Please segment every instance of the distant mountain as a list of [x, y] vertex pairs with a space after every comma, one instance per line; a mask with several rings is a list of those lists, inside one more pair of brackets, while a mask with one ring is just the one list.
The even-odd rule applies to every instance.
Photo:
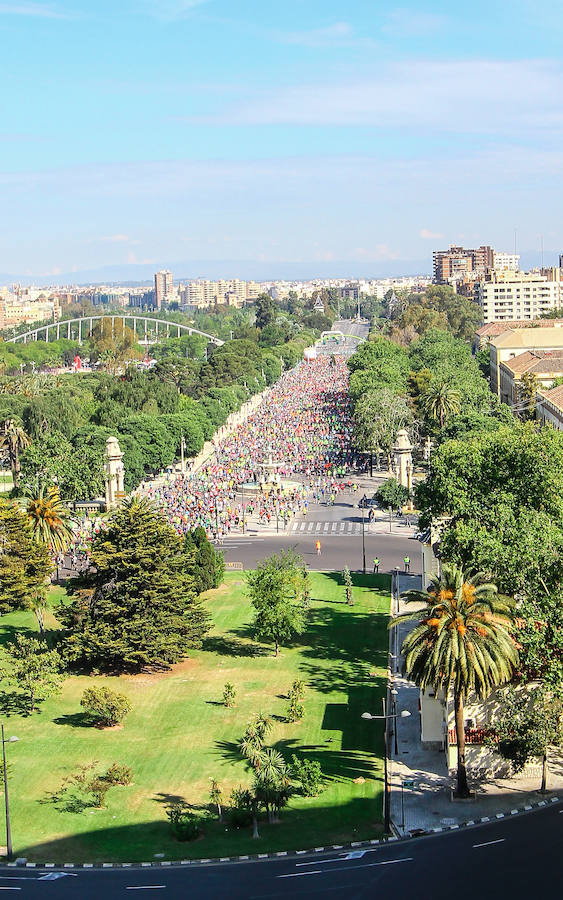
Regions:
[[[65, 285], [125, 284], [133, 286], [152, 285], [154, 272], [162, 268], [170, 269], [173, 273], [175, 282], [201, 278], [218, 279], [238, 278], [257, 281], [325, 279], [330, 278], [379, 278], [417, 275], [432, 272], [430, 255], [423, 259], [406, 259], [376, 263], [345, 260], [320, 262], [266, 262], [259, 260], [218, 260], [162, 261], [157, 264], [130, 264], [116, 265], [46, 276], [39, 274], [32, 276], [0, 273], [0, 286], [16, 282], [24, 284], [50, 285], [54, 284]], [[521, 266], [525, 270], [541, 265], [541, 255], [539, 251], [521, 251]], [[545, 250], [543, 256], [545, 266], [557, 266], [559, 251]]]
[[348, 260], [325, 262], [270, 262], [247, 260], [198, 260], [175, 262], [163, 261], [153, 265], [138, 264], [115, 265], [75, 272], [61, 273], [54, 277], [41, 275], [25, 276], [14, 274], [0, 274], [0, 285], [13, 283], [45, 285], [52, 284], [108, 284], [151, 285], [154, 272], [162, 268], [170, 269], [173, 273], [175, 282], [199, 278], [240, 278], [244, 280], [269, 281], [274, 280], [304, 280], [316, 278], [379, 278], [429, 272], [429, 260], [420, 260], [400, 260], [378, 264], [372, 263], [360, 263]]

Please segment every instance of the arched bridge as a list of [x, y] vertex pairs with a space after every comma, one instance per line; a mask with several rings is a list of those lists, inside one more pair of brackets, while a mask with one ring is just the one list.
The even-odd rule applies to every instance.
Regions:
[[224, 341], [212, 335], [203, 332], [193, 327], [170, 321], [155, 318], [132, 315], [100, 315], [98, 316], [89, 316], [56, 322], [36, 328], [8, 339], [7, 343], [24, 343], [41, 340], [48, 341], [63, 338], [70, 340], [76, 340], [80, 343], [92, 336], [95, 327], [94, 323], [104, 320], [111, 321], [111, 331], [112, 337], [118, 337], [129, 326], [137, 335], [139, 343], [147, 344], [156, 343], [161, 339], [186, 335], [195, 335], [203, 337], [218, 346], [224, 345]]

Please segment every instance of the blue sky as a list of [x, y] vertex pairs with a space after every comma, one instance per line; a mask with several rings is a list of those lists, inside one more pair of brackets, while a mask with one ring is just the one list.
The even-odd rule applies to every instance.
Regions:
[[259, 4], [248, 0], [54, 0], [0, 2], [1, 63], [0, 178], [0, 273], [50, 275], [110, 266], [157, 265], [177, 263], [185, 274], [197, 274], [205, 261], [260, 262], [335, 267], [335, 274], [397, 271], [429, 260], [432, 248], [453, 242], [488, 243], [510, 250], [516, 237], [520, 250], [538, 249], [542, 233], [546, 250], [563, 250], [562, 185], [563, 10], [557, 0], [476, 0], [471, 5], [440, 2], [409, 2], [289, 0]]

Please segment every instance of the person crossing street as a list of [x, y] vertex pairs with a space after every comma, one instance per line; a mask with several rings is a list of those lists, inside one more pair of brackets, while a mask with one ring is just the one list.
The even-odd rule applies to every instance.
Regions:
[[380, 561], [378, 557], [375, 557], [373, 561], [373, 571], [376, 575], [379, 571]]
[[319, 557], [321, 554], [321, 544], [320, 540], [317, 540], [315, 544], [316, 552], [316, 553]]
[[406, 574], [410, 574], [410, 557], [407, 555], [405, 555], [404, 560], [404, 569]]

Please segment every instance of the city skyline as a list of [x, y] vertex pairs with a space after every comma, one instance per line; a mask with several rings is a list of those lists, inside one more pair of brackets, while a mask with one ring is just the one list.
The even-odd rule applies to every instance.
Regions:
[[560, 150], [562, 67], [558, 59], [563, 17], [556, 3], [515, 2], [509, 9], [499, 0], [474, 3], [470, 16], [441, 2], [403, 3], [381, 11], [364, 1], [349, 9], [335, 0], [285, 3], [283, 10], [256, 9], [250, 2], [169, 0], [125, 2], [116, 9], [104, 0], [93, 9], [85, 0], [45, 2], [0, 2], [6, 81], [1, 145], [3, 209], [0, 278], [47, 278], [112, 269], [116, 280], [131, 278], [140, 267], [181, 269], [187, 275], [258, 277], [326, 276], [406, 274], [430, 270], [432, 248], [452, 243], [485, 244], [537, 256], [527, 264], [539, 263], [541, 234], [547, 261], [563, 247], [563, 231], [557, 219], [563, 158]]

